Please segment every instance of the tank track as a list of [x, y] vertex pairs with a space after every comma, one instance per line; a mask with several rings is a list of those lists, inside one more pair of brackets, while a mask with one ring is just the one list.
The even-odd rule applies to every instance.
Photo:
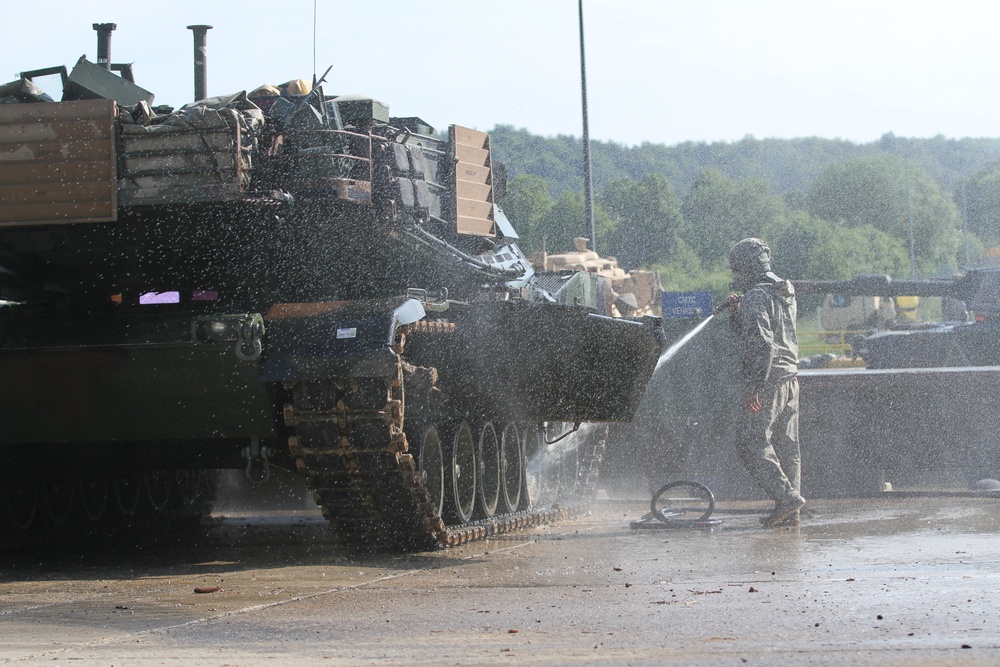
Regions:
[[409, 447], [404, 427], [403, 362], [399, 359], [394, 376], [386, 378], [339, 378], [321, 382], [303, 381], [290, 386], [291, 402], [284, 406], [285, 425], [290, 429], [289, 448], [299, 472], [304, 475], [315, 500], [343, 543], [365, 549], [430, 549], [458, 544], [569, 518], [583, 506], [566, 505], [543, 509], [525, 510], [446, 527], [428, 491]]
[[[58, 487], [51, 477], [26, 475], [29, 484], [18, 486], [19, 490], [32, 489], [30, 494], [11, 492], [12, 472], [0, 479], [0, 552], [13, 552], [41, 546], [46, 547], [127, 533], [145, 535], [141, 540], [162, 538], [163, 534], [172, 530], [185, 531], [195, 528], [203, 517], [209, 515], [217, 489], [217, 475], [215, 471], [150, 471], [145, 474], [119, 472], [93, 477], [104, 481], [90, 497], [91, 507], [87, 506], [82, 496], [86, 475], [64, 476], [56, 480], [66, 488], [58, 497], [60, 505], [50, 510], [49, 489]], [[116, 480], [120, 483], [127, 480], [130, 485], [127, 500], [115, 487]]]

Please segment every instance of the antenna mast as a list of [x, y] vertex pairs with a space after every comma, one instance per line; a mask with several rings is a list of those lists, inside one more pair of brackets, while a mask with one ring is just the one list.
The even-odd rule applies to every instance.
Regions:
[[584, 175], [585, 205], [585, 214], [589, 225], [590, 249], [596, 253], [596, 235], [593, 202], [590, 148], [588, 122], [586, 79], [584, 39], [583, 12], [582, 0], [579, 0], [580, 55], [582, 95], [583, 133]]

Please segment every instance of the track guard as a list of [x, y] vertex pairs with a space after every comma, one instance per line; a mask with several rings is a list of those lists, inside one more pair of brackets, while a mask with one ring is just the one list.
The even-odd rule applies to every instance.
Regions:
[[385, 300], [288, 304], [277, 304], [270, 309], [265, 317], [267, 324], [267, 343], [261, 363], [260, 379], [264, 382], [287, 382], [335, 377], [384, 377], [395, 373], [397, 356], [393, 349], [397, 327], [421, 320], [426, 314], [421, 303], [414, 299], [401, 297]]
[[452, 397], [476, 397], [482, 405], [469, 408], [514, 421], [538, 422], [547, 421], [581, 422], [630, 421], [660, 356], [662, 335], [659, 318], [632, 320], [600, 316], [584, 308], [521, 301], [484, 303], [449, 309], [449, 318], [457, 327], [449, 344], [420, 344], [414, 337], [407, 340], [407, 360], [416, 365], [437, 368]]

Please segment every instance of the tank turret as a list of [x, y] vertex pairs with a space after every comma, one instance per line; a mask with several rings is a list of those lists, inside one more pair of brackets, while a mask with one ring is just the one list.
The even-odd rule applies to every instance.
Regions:
[[842, 281], [793, 281], [798, 295], [828, 294], [842, 296], [841, 301], [854, 297], [895, 298], [900, 301], [905, 297], [942, 297], [942, 322], [926, 323], [899, 319], [885, 323], [885, 329], [860, 337], [854, 344], [855, 353], [863, 358], [868, 368], [975, 366], [1000, 366], [1000, 268], [968, 269], [963, 276], [950, 279], [916, 280], [894, 280], [888, 276], [864, 276]]

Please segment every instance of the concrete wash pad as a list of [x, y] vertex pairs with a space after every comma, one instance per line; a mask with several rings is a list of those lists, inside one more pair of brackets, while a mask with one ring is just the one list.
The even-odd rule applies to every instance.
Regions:
[[758, 520], [765, 503], [721, 501], [715, 515], [722, 523], [713, 530], [633, 531], [628, 525], [648, 510], [648, 497], [596, 502], [591, 511], [564, 523], [442, 551], [403, 555], [360, 555], [335, 544], [316, 513], [289, 512], [253, 517], [214, 517], [196, 534], [164, 537], [150, 544], [85, 544], [76, 549], [3, 554], [0, 575], [0, 664], [239, 665], [305, 663], [331, 665], [427, 664], [832, 665], [993, 665], [1000, 659], [1000, 619], [994, 598], [1000, 574], [1000, 501], [986, 496], [812, 500], [799, 529], [761, 529]]

